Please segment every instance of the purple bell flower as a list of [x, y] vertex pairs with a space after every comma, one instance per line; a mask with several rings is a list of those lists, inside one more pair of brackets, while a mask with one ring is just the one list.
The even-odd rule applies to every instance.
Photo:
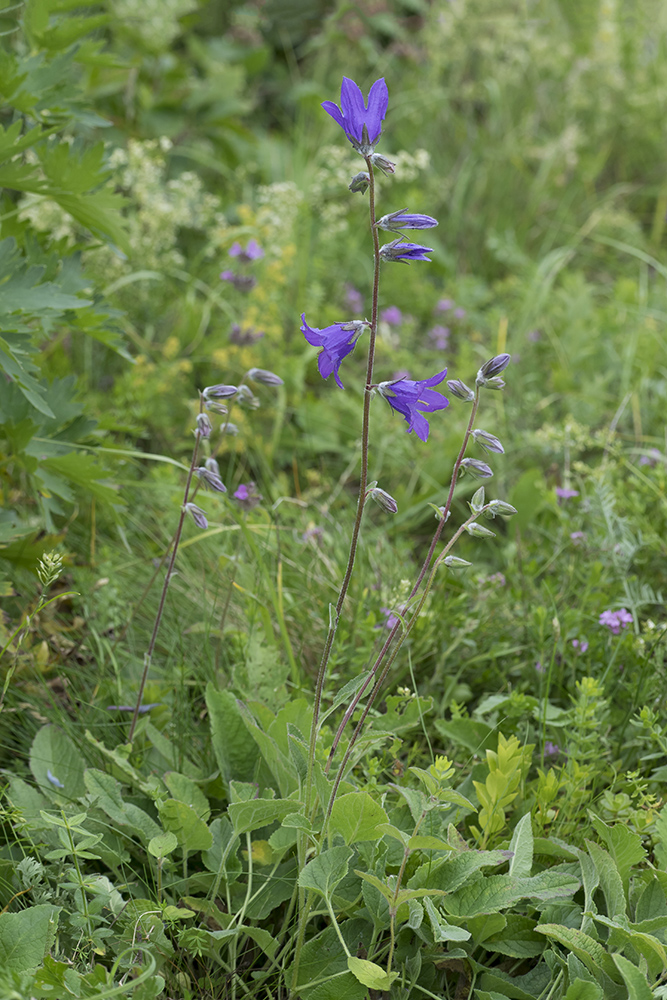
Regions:
[[364, 321], [353, 321], [346, 323], [337, 323], [322, 329], [313, 328], [309, 327], [305, 320], [305, 314], [302, 314], [302, 322], [301, 331], [310, 345], [324, 348], [318, 357], [318, 366], [321, 377], [326, 379], [333, 373], [337, 384], [340, 388], [344, 388], [338, 373], [342, 361], [354, 348], [363, 328], [369, 325]]
[[422, 441], [426, 442], [429, 434], [429, 423], [420, 411], [430, 413], [446, 408], [449, 404], [448, 399], [432, 388], [444, 380], [447, 371], [446, 369], [428, 379], [417, 381], [406, 379], [378, 384], [376, 388], [394, 410], [402, 414], [408, 424], [408, 433], [413, 430]]
[[369, 155], [372, 151], [372, 146], [380, 137], [388, 103], [388, 90], [384, 78], [377, 80], [370, 89], [367, 105], [364, 101], [363, 93], [355, 82], [344, 76], [341, 87], [341, 104], [340, 109], [333, 101], [325, 101], [321, 105], [343, 130], [355, 149], [364, 155]]
[[393, 261], [402, 261], [409, 263], [414, 260], [432, 260], [425, 255], [434, 249], [400, 240], [395, 240], [390, 243], [383, 245], [380, 249], [380, 255], [384, 260]]

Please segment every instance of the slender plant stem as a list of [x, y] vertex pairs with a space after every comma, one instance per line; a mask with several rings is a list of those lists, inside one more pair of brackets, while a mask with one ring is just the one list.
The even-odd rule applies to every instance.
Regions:
[[313, 769], [322, 695], [328, 664], [341, 613], [353, 571], [367, 491], [370, 414], [378, 314], [380, 263], [380, 247], [378, 231], [375, 225], [375, 177], [370, 157], [365, 157], [369, 178], [369, 210], [374, 252], [374, 268], [371, 317], [363, 411], [361, 445], [361, 469], [356, 516], [352, 531], [348, 561], [335, 609], [330, 618], [329, 628], [317, 676], [314, 700], [305, 795], [305, 806], [306, 816], [310, 812], [312, 792]]
[[[416, 580], [408, 597], [408, 602], [415, 597], [427, 572], [450, 511], [460, 466], [465, 454], [476, 416], [479, 404], [479, 387], [477, 387], [472, 409], [461, 447], [454, 465], [447, 500], [427, 554]], [[326, 766], [327, 774], [343, 732], [348, 722], [380, 666], [389, 649], [402, 626], [400, 619], [391, 630], [376, 660], [367, 677], [346, 711], [336, 733]]]
[[148, 649], [144, 657], [144, 667], [127, 741], [132, 742], [143, 697], [144, 690], [150, 667], [165, 604], [167, 592], [175, 562], [185, 519], [189, 493], [197, 460], [200, 440], [202, 435], [198, 428], [195, 432], [195, 442], [184, 493], [184, 497], [179, 521], [172, 545], [172, 552], [164, 582], [153, 630]]

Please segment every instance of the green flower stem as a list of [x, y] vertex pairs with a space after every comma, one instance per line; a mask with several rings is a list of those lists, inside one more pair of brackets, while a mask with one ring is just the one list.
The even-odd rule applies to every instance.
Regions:
[[355, 560], [366, 496], [368, 477], [368, 461], [370, 412], [378, 313], [380, 263], [380, 248], [378, 231], [375, 225], [375, 177], [370, 157], [365, 157], [369, 178], [369, 212], [374, 251], [374, 270], [372, 300], [372, 310], [367, 362], [366, 383], [364, 397], [361, 446], [361, 470], [356, 515], [353, 527], [347, 565], [335, 609], [330, 617], [329, 628], [316, 680], [305, 792], [305, 813], [309, 816], [312, 802], [313, 769], [322, 695], [327, 668], [340, 617], [352, 574]]
[[[128, 742], [132, 742], [143, 697], [144, 690], [149, 671], [166, 600], [167, 593], [177, 554], [183, 527], [191, 484], [198, 455], [201, 432], [197, 429], [195, 433], [195, 442], [191, 461], [186, 483], [180, 517], [173, 543], [171, 555], [160, 599], [153, 630], [148, 649], [144, 657], [144, 667], [130, 728], [128, 736]], [[202, 411], [202, 401], [200, 397], [200, 414]]]
[[[426, 557], [408, 598], [408, 602], [416, 596], [433, 557], [434, 552], [440, 538], [450, 510], [460, 466], [465, 454], [476, 416], [479, 404], [479, 387], [477, 387], [472, 409], [463, 442], [453, 468], [449, 491], [442, 518], [439, 522]], [[402, 622], [399, 620], [390, 632], [375, 662], [363, 684], [351, 702], [342, 719], [335, 736], [325, 770], [328, 773], [334, 755], [348, 721], [352, 716], [372, 679], [375, 675], [400, 629]], [[445, 553], [450, 550], [451, 542], [446, 548]]]

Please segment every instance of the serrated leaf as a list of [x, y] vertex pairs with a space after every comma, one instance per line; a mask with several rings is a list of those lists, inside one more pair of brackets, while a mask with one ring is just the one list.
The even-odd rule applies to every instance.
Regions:
[[75, 800], [85, 794], [86, 787], [84, 783], [84, 764], [81, 755], [63, 731], [52, 725], [42, 726], [35, 736], [30, 751], [30, 768], [42, 792], [51, 798], [61, 802], [65, 799]]
[[425, 897], [422, 904], [429, 919], [435, 944], [446, 941], [466, 941], [471, 939], [471, 933], [465, 928], [450, 924], [437, 909], [432, 901], [429, 897]]
[[594, 940], [591, 936], [576, 928], [569, 928], [559, 924], [542, 924], [535, 927], [536, 932], [545, 935], [550, 939], [557, 941], [573, 952], [594, 975], [601, 972], [613, 979], [618, 977], [614, 964], [611, 957], [600, 943]]
[[302, 888], [311, 889], [329, 901], [336, 887], [347, 875], [349, 862], [355, 853], [349, 848], [341, 845], [324, 851], [308, 863], [300, 873], [298, 881]]
[[0, 968], [6, 973], [14, 972], [19, 973], [33, 971], [41, 964], [45, 954], [52, 946], [55, 936], [60, 908], [49, 904], [37, 904], [15, 913], [0, 913]]
[[530, 876], [533, 860], [533, 838], [530, 812], [520, 819], [515, 828], [508, 848], [513, 854], [509, 868], [509, 874], [515, 876], [526, 877]]
[[162, 832], [157, 823], [145, 812], [133, 803], [126, 803], [123, 799], [120, 783], [111, 775], [96, 769], [88, 768], [84, 773], [84, 782], [90, 796], [94, 798], [95, 802], [115, 823], [122, 827], [129, 828], [133, 834], [138, 834], [142, 841], [147, 844], [154, 838], [159, 836]]
[[277, 821], [281, 821], [286, 816], [293, 813], [301, 807], [302, 803], [289, 799], [252, 799], [254, 800], [232, 803], [228, 807], [228, 814], [236, 833], [240, 834], [253, 831], [269, 825]]
[[340, 796], [336, 799], [331, 813], [330, 824], [332, 832], [337, 832], [341, 834], [347, 845], [370, 840], [374, 841], [381, 839], [382, 833], [379, 828], [383, 824], [388, 824], [388, 816], [384, 809], [366, 792], [359, 791]]
[[248, 731], [236, 699], [230, 691], [220, 691], [210, 682], [206, 688], [206, 703], [210, 720], [213, 750], [224, 781], [228, 784], [232, 780], [252, 781], [254, 777], [256, 764], [259, 758], [259, 751], [256, 743]]
[[571, 896], [579, 889], [581, 884], [579, 880], [570, 875], [547, 870], [531, 878], [518, 878], [508, 875], [490, 875], [447, 896], [445, 903], [446, 910], [453, 915], [464, 916], [472, 916], [482, 913], [499, 912], [526, 898], [545, 900]]
[[624, 957], [615, 953], [612, 958], [622, 976], [628, 991], [628, 996], [629, 1000], [653, 1000], [653, 993], [647, 981], [645, 976], [634, 964]]

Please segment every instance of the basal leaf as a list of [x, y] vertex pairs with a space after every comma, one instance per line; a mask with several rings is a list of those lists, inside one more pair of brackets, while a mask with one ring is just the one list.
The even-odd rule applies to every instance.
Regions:
[[359, 791], [340, 796], [336, 799], [331, 814], [330, 821], [331, 831], [340, 833], [348, 845], [362, 841], [379, 840], [383, 833], [378, 829], [378, 825], [388, 823], [388, 817], [385, 811], [367, 792]]
[[299, 875], [299, 884], [302, 888], [311, 889], [329, 900], [335, 888], [347, 876], [349, 862], [355, 853], [349, 848], [341, 845], [324, 851], [308, 863]]
[[5, 972], [22, 972], [33, 971], [41, 964], [45, 954], [52, 946], [55, 936], [60, 908], [49, 904], [37, 904], [15, 913], [0, 913], [0, 968]]
[[299, 810], [303, 803], [289, 799], [252, 799], [254, 800], [232, 803], [228, 807], [228, 814], [237, 834], [249, 832], [262, 828], [282, 819], [289, 814]]
[[380, 966], [370, 961], [352, 956], [347, 959], [348, 968], [358, 981], [368, 988], [383, 991], [387, 991], [398, 977], [400, 973], [396, 972], [388, 973]]

